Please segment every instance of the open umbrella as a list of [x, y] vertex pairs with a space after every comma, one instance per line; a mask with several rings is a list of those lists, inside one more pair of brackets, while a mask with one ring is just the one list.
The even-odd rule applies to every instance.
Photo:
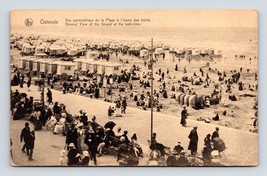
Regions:
[[107, 122], [104, 126], [104, 128], [108, 128], [113, 129], [116, 124], [112, 121]]

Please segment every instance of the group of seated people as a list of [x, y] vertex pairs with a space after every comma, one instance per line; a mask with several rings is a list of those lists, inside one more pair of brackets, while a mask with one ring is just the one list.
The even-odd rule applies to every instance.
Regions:
[[26, 114], [30, 114], [33, 110], [33, 105], [34, 101], [33, 97], [28, 97], [27, 94], [23, 93], [19, 93], [17, 89], [15, 92], [11, 92], [11, 111], [13, 116], [13, 120], [17, 120], [21, 118]]

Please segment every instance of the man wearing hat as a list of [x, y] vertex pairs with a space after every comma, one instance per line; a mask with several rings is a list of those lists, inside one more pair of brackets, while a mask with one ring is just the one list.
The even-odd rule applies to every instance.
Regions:
[[23, 142], [24, 140], [24, 144], [22, 148], [22, 152], [24, 152], [25, 154], [26, 144], [28, 141], [30, 133], [30, 129], [29, 124], [27, 121], [25, 124], [25, 127], [22, 129], [20, 137], [20, 141]]
[[80, 116], [80, 120], [84, 125], [85, 126], [89, 125], [88, 124], [88, 116], [86, 115], [86, 111], [84, 110], [82, 110], [82, 112]]
[[68, 166], [73, 166], [78, 165], [79, 159], [78, 152], [76, 148], [75, 147], [74, 143], [71, 143], [67, 146], [69, 147], [69, 151], [67, 156], [68, 158]]
[[181, 142], [178, 142], [178, 146], [177, 144], [174, 148], [174, 151], [178, 153], [176, 154], [180, 154], [182, 150], [183, 152], [184, 148], [181, 146]]
[[181, 119], [180, 124], [182, 124], [182, 126], [186, 127], [187, 122], [186, 121], [188, 115], [187, 110], [185, 105], [184, 104], [183, 109], [181, 113]]

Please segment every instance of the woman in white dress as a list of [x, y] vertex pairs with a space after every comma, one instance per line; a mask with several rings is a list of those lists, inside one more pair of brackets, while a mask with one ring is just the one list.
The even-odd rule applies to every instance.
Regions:
[[62, 113], [61, 116], [60, 120], [59, 121], [55, 126], [54, 130], [54, 134], [59, 134], [63, 132], [65, 127], [66, 115], [66, 113]]
[[50, 130], [53, 131], [57, 122], [57, 120], [53, 114], [50, 118], [50, 120], [49, 118], [45, 126], [48, 127], [46, 128]]

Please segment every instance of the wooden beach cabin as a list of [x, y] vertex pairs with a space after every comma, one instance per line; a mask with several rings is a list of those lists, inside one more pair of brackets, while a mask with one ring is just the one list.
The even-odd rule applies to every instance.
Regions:
[[33, 61], [37, 58], [32, 57], [28, 57], [26, 60], [26, 64], [25, 68], [29, 70], [32, 70], [33, 68]]
[[40, 59], [37, 58], [33, 60], [33, 65], [32, 70], [35, 71], [40, 71]]
[[77, 58], [79, 59], [74, 59], [73, 62], [75, 65], [75, 70], [80, 70], [85, 71], [86, 71], [86, 63], [85, 65], [85, 69], [83, 70], [82, 67], [83, 61], [84, 61], [88, 60], [83, 58]]
[[79, 52], [77, 48], [69, 48], [67, 52], [68, 55], [71, 56], [76, 56], [78, 53]]
[[37, 46], [35, 49], [35, 56], [40, 57], [46, 57], [47, 55], [45, 52], [45, 48], [47, 47], [43, 46]]
[[98, 52], [92, 51], [88, 51], [86, 54], [86, 58], [89, 59], [96, 59], [98, 56]]
[[47, 72], [48, 68], [48, 60], [46, 59], [41, 59], [39, 60], [40, 66], [40, 72], [44, 72], [43, 73]]
[[52, 74], [58, 73], [57, 72], [57, 61], [51, 60], [50, 59], [47, 63], [47, 73]]
[[28, 44], [24, 45], [23, 46], [22, 51], [22, 55], [33, 55], [35, 51], [35, 46], [32, 46]]
[[19, 68], [24, 69], [26, 68], [26, 61], [27, 57], [22, 57], [20, 58], [19, 59]]
[[107, 63], [105, 66], [105, 75], [111, 75], [118, 74], [116, 75], [120, 74], [121, 67], [122, 65], [118, 63]]
[[75, 64], [73, 62], [67, 61], [57, 61], [53, 62], [57, 65], [57, 70], [56, 74], [59, 75], [66, 74], [70, 76], [73, 76], [75, 71]]

